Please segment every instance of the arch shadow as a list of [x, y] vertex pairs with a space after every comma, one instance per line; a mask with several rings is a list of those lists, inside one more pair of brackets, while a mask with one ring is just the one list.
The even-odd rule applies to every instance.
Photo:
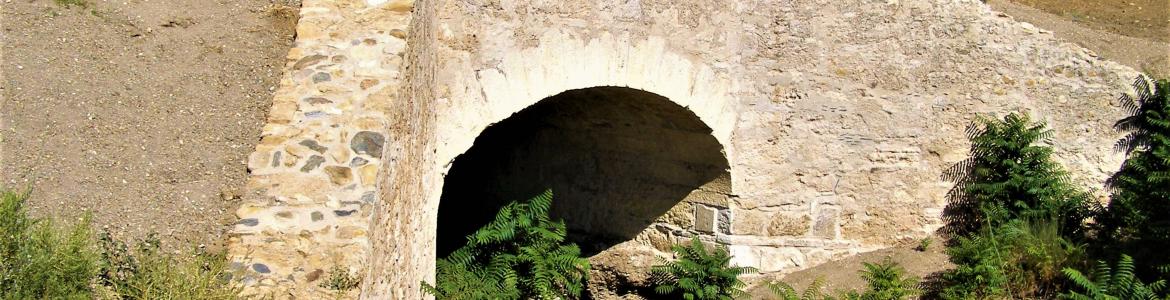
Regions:
[[543, 100], [486, 129], [478, 136], [469, 150], [455, 159], [444, 183], [438, 210], [437, 257], [445, 257], [466, 242], [465, 237], [490, 221], [498, 209], [510, 201], [526, 199], [550, 187], [555, 193], [551, 215], [564, 220], [570, 232], [569, 239], [579, 245], [585, 255], [591, 256], [622, 242], [632, 239], [668, 214], [685, 219], [693, 215], [688, 206], [677, 205], [704, 185], [728, 173], [729, 166], [721, 145], [711, 134], [712, 130], [691, 111], [659, 95], [636, 89], [606, 86], [566, 91]]

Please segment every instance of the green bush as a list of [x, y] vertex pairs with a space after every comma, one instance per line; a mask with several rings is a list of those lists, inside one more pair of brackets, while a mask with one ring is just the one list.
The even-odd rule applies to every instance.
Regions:
[[226, 276], [226, 258], [221, 254], [197, 252], [189, 257], [176, 257], [166, 254], [159, 249], [160, 243], [153, 235], [142, 241], [133, 249], [103, 233], [96, 241], [87, 217], [78, 223], [68, 227], [54, 226], [50, 219], [31, 219], [23, 206], [29, 195], [0, 190], [0, 257], [0, 299], [234, 299], [238, 290], [231, 287]]
[[867, 289], [862, 292], [849, 292], [842, 298], [853, 300], [904, 300], [919, 294], [921, 292], [916, 288], [917, 282], [916, 278], [906, 276], [905, 269], [888, 258], [877, 264], [865, 262], [863, 264], [864, 269], [860, 272], [860, 276], [867, 282]]
[[689, 245], [673, 245], [672, 249], [676, 257], [674, 261], [663, 260], [661, 264], [652, 267], [652, 272], [656, 285], [654, 292], [665, 295], [677, 295], [683, 299], [694, 300], [717, 299], [730, 299], [747, 296], [743, 290], [745, 283], [739, 279], [739, 275], [755, 273], [755, 268], [730, 266], [731, 257], [724, 246], [715, 246], [713, 250], [708, 250], [697, 237], [692, 239]]
[[37, 219], [29, 218], [24, 205], [28, 195], [0, 190], [0, 282], [0, 299], [91, 299], [94, 280], [99, 268], [99, 263], [93, 243], [88, 218], [70, 226], [57, 226], [49, 219]]
[[109, 233], [103, 232], [99, 238], [102, 266], [98, 282], [112, 293], [109, 298], [118, 299], [234, 299], [239, 290], [228, 282], [230, 274], [228, 270], [227, 259], [223, 253], [211, 253], [196, 249], [187, 257], [177, 257], [167, 254], [161, 248], [161, 243], [155, 234], [151, 234], [136, 243], [132, 249], [125, 243], [113, 239]]
[[1084, 256], [1083, 246], [1065, 240], [1058, 231], [1058, 225], [1051, 221], [1036, 221], [1014, 220], [995, 228], [986, 228], [979, 234], [968, 237], [960, 237], [955, 245], [946, 250], [956, 268], [943, 274], [945, 286], [940, 295], [943, 299], [978, 299], [1012, 297], [1017, 298], [1051, 298], [1067, 286], [1061, 275], [1061, 268], [1080, 266]]
[[1113, 192], [1108, 212], [1102, 221], [1106, 225], [1104, 245], [1120, 245], [1110, 253], [1127, 252], [1151, 268], [1139, 268], [1139, 273], [1153, 274], [1152, 266], [1170, 264], [1170, 255], [1165, 254], [1166, 249], [1170, 249], [1170, 80], [1158, 80], [1152, 90], [1144, 78], [1138, 78], [1133, 87], [1138, 91], [1136, 100], [1123, 96], [1123, 104], [1132, 115], [1121, 120], [1114, 127], [1128, 134], [1116, 144], [1118, 148], [1128, 154], [1122, 168], [1108, 181]]
[[562, 221], [551, 221], [548, 213], [552, 199], [552, 191], [547, 191], [527, 201], [509, 203], [500, 210], [493, 221], [467, 237], [468, 243], [445, 258], [437, 261], [437, 278], [435, 286], [423, 282], [423, 290], [441, 299], [561, 299], [578, 297], [584, 288], [590, 266], [575, 244], [565, 242], [566, 228]]
[[995, 227], [1015, 219], [1054, 219], [1060, 222], [1062, 232], [1069, 236], [1083, 235], [1083, 221], [1095, 211], [1089, 195], [1069, 183], [1068, 175], [1052, 158], [1052, 148], [1039, 144], [1052, 135], [1043, 122], [1033, 122], [1025, 115], [1011, 113], [1001, 120], [981, 117], [968, 129], [971, 146], [971, 157], [948, 170], [945, 176], [956, 183], [949, 195], [951, 202], [947, 209], [950, 230], [957, 235], [965, 235], [978, 232], [982, 227]]
[[1146, 285], [1136, 277], [1134, 261], [1127, 255], [1122, 255], [1115, 268], [1111, 268], [1106, 262], [1100, 261], [1089, 277], [1075, 269], [1066, 268], [1062, 271], [1075, 285], [1080, 292], [1070, 291], [1059, 296], [1063, 299], [1082, 300], [1098, 300], [1139, 299], [1143, 300], [1150, 299], [1170, 299], [1170, 295], [1166, 293], [1167, 281], [1163, 279]]

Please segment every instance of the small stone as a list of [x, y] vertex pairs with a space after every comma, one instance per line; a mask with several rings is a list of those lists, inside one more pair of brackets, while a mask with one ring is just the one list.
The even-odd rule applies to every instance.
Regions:
[[305, 113], [305, 117], [308, 119], [316, 119], [321, 118], [327, 116], [327, 113], [320, 111], [310, 111]]
[[309, 172], [315, 169], [325, 162], [324, 157], [317, 155], [312, 155], [305, 163], [300, 170], [302, 172]]
[[323, 55], [311, 55], [302, 58], [293, 66], [293, 70], [299, 70], [304, 68], [315, 64], [321, 61], [327, 57]]
[[350, 167], [356, 167], [364, 165], [368, 163], [368, 160], [365, 159], [361, 157], [356, 157], [349, 163]]
[[361, 196], [361, 200], [367, 203], [373, 203], [376, 199], [375, 193], [373, 192], [366, 192]]
[[243, 225], [251, 227], [252, 226], [256, 226], [259, 224], [259, 220], [255, 218], [245, 218], [247, 219], [242, 219], [237, 222], [236, 224]]
[[272, 160], [271, 167], [279, 167], [280, 165], [282, 153], [283, 152], [277, 151], [275, 152], [274, 152]]
[[350, 140], [351, 148], [355, 153], [368, 155], [372, 157], [379, 158], [381, 157], [385, 138], [382, 134], [370, 131], [360, 131]]
[[405, 39], [406, 35], [406, 31], [399, 29], [393, 29], [388, 33], [392, 36], [401, 39]]
[[309, 139], [306, 139], [299, 142], [299, 144], [319, 153], [324, 153], [328, 148], [325, 147], [320, 145], [317, 141]]
[[316, 105], [321, 104], [330, 104], [334, 102], [324, 97], [310, 97], [303, 100], [307, 102], [307, 103]]
[[348, 216], [356, 212], [358, 210], [333, 210], [334, 214], [339, 217], [343, 217]]
[[695, 229], [702, 232], [711, 233], [715, 232], [717, 225], [717, 221], [716, 217], [718, 214], [717, 210], [703, 205], [695, 205]]
[[323, 215], [322, 213], [318, 211], [315, 211], [310, 214], [312, 222], [313, 220], [314, 222], [323, 220]]
[[365, 236], [366, 234], [365, 230], [359, 227], [355, 226], [346, 226], [339, 229], [336, 233], [336, 238], [344, 240], [352, 239], [358, 237]]
[[372, 186], [376, 183], [376, 177], [378, 170], [376, 165], [369, 164], [361, 167], [358, 172], [363, 185]]
[[252, 269], [257, 272], [262, 274], [266, 274], [271, 272], [271, 271], [268, 266], [265, 265], [260, 263], [257, 263], [252, 265]]
[[376, 40], [367, 38], [363, 40], [363, 43], [367, 45], [373, 45], [377, 44], [377, 42]]
[[378, 84], [380, 80], [374, 79], [363, 79], [360, 83], [360, 88], [364, 90], [374, 86]]
[[313, 75], [312, 78], [313, 83], [326, 82], [331, 80], [331, 75], [327, 73], [322, 72], [318, 72]]
[[290, 219], [293, 217], [293, 213], [289, 211], [283, 211], [278, 213], [275, 215], [279, 218], [286, 219]]
[[336, 55], [338, 56], [333, 56], [331, 59], [332, 62], [337, 63], [344, 63], [347, 59], [347, 57], [343, 55]]
[[350, 183], [352, 180], [352, 174], [350, 168], [341, 166], [328, 166], [323, 169], [330, 178], [331, 182], [337, 185], [344, 185]]
[[320, 278], [320, 277], [323, 273], [323, 270], [319, 269], [315, 269], [315, 270], [311, 272], [306, 275], [306, 281], [308, 282], [312, 282]]

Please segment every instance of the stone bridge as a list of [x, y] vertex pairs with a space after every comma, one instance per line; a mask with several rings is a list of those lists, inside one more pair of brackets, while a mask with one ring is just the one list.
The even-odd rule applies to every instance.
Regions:
[[977, 115], [1025, 111], [1051, 125], [1057, 155], [1081, 182], [1098, 187], [1122, 159], [1111, 147], [1116, 135], [1110, 126], [1123, 114], [1114, 101], [1138, 73], [1055, 38], [1048, 32], [995, 13], [979, 1], [937, 0], [611, 0], [589, 1], [483, 0], [303, 0], [297, 37], [259, 145], [248, 163], [252, 176], [229, 243], [230, 255], [244, 274], [245, 296], [314, 299], [335, 295], [321, 284], [335, 267], [363, 278], [361, 286], [341, 295], [371, 299], [422, 299], [419, 282], [433, 280], [435, 259], [457, 246], [504, 201], [526, 198], [550, 187], [557, 194], [552, 214], [564, 219], [589, 255], [664, 255], [670, 244], [694, 237], [729, 246], [737, 264], [758, 267], [763, 273], [790, 272], [849, 255], [927, 236], [942, 225], [942, 207], [951, 184], [941, 179], [942, 170], [966, 157], [965, 127]]

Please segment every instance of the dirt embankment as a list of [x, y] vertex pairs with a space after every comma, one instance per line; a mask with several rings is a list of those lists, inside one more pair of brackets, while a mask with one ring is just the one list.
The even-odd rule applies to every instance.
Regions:
[[294, 33], [298, 3], [287, 0], [138, 0], [116, 1], [78, 0], [11, 0], [0, 4], [2, 33], [2, 104], [0, 112], [0, 185], [17, 189], [32, 188], [31, 206], [33, 214], [75, 217], [86, 211], [93, 212], [95, 227], [106, 227], [123, 237], [136, 237], [152, 231], [171, 241], [196, 244], [217, 242], [233, 217], [235, 189], [242, 187], [247, 174], [244, 162], [257, 140]]
[[1170, 0], [1138, 0], [1116, 1], [1087, 0], [991, 0], [987, 3], [994, 9], [1021, 21], [1032, 23], [1038, 27], [1049, 30], [1058, 37], [1096, 52], [1102, 58], [1127, 65], [1157, 78], [1170, 78]]

